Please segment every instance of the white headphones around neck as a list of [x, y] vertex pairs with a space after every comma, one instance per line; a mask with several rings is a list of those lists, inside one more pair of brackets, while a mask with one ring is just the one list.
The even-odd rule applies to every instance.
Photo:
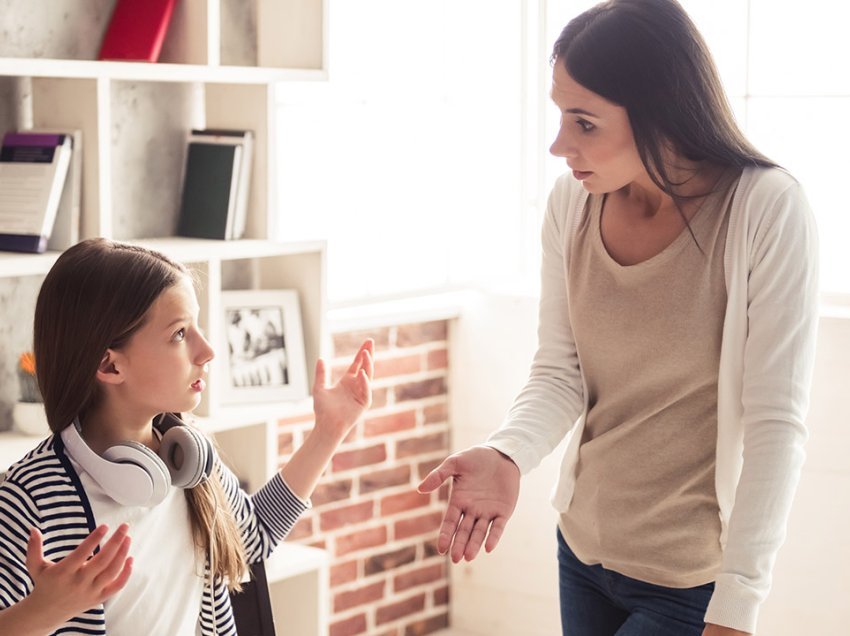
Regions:
[[[61, 432], [61, 438], [68, 453], [114, 501], [122, 505], [154, 507], [164, 500], [172, 485], [184, 489], [193, 488], [206, 480], [212, 472], [214, 453], [210, 441], [199, 432], [185, 425], [177, 415], [170, 413], [163, 413], [154, 418], [153, 426], [162, 435], [158, 452], [153, 451], [144, 445], [134, 441], [125, 441], [109, 448], [101, 455], [94, 452], [81, 437], [79, 419], [75, 421]], [[182, 460], [178, 464], [176, 456], [178, 449], [182, 452]]]

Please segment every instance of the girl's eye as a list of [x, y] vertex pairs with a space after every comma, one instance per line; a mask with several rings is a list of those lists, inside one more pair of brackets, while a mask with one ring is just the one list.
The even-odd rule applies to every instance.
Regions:
[[577, 119], [576, 122], [579, 125], [583, 132], [589, 132], [593, 130], [595, 126], [586, 120], [582, 119]]
[[173, 341], [178, 342], [182, 342], [185, 338], [186, 332], [186, 328], [182, 328], [176, 332], [173, 337]]

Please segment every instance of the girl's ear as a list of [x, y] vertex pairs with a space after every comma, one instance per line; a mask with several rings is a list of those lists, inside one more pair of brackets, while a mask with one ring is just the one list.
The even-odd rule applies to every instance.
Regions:
[[119, 384], [123, 383], [124, 377], [116, 363], [121, 355], [111, 349], [107, 349], [97, 369], [96, 378], [101, 382], [108, 384]]

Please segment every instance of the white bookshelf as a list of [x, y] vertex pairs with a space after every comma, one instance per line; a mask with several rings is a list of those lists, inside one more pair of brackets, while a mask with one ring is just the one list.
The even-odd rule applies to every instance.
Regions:
[[[7, 9], [15, 14], [33, 40], [32, 50], [10, 49], [8, 42], [0, 42], [0, 132], [29, 128], [79, 128], [83, 136], [80, 239], [99, 236], [141, 244], [163, 252], [197, 272], [201, 324], [217, 350], [201, 405], [195, 412], [199, 426], [212, 435], [224, 459], [253, 492], [277, 470], [277, 424], [280, 419], [310, 410], [310, 401], [229, 405], [220, 398], [225, 372], [221, 291], [245, 289], [296, 289], [299, 294], [309, 384], [326, 336], [326, 243], [277, 241], [277, 219], [299, 211], [276, 209], [275, 154], [276, 130], [275, 83], [294, 81], [321, 81], [327, 77], [327, 0], [180, 0], [163, 47], [160, 63], [102, 62], [94, 60], [99, 40], [80, 56], [54, 48], [55, 32], [39, 27], [40, 16], [28, 0], [12, 0]], [[246, 128], [255, 132], [254, 156], [245, 240], [213, 241], [174, 237], [180, 200], [186, 135], [190, 128]], [[327, 632], [327, 556], [319, 549], [283, 545], [266, 565], [279, 634], [322, 635]], [[0, 418], [10, 410], [9, 395], [1, 389], [16, 382], [13, 373], [19, 352], [31, 348], [33, 301], [39, 284], [59, 255], [56, 251], [37, 255], [0, 252], [0, 325], [0, 371]], [[102, 14], [96, 19], [75, 0], [56, 0], [50, 9], [67, 14], [62, 26], [91, 36], [106, 27]], [[38, 443], [39, 438], [4, 431], [0, 435], [0, 473]], [[254, 21], [233, 20], [251, 10]], [[105, 10], [112, 7], [106, 0], [94, 0]]]
[[241, 66], [210, 66], [195, 64], [156, 63], [53, 59], [0, 58], [0, 76], [24, 76], [34, 78], [53, 78], [128, 81], [167, 82], [210, 82], [234, 84], [259, 84], [280, 81], [318, 81], [327, 79], [327, 71], [320, 69], [281, 68], [268, 68]]

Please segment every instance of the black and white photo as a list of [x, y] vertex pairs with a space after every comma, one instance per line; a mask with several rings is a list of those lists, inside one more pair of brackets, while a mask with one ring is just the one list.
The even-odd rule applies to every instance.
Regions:
[[307, 396], [307, 381], [300, 313], [297, 292], [290, 290], [223, 291], [223, 317], [226, 378], [225, 394], [227, 401], [232, 403], [300, 399]]

